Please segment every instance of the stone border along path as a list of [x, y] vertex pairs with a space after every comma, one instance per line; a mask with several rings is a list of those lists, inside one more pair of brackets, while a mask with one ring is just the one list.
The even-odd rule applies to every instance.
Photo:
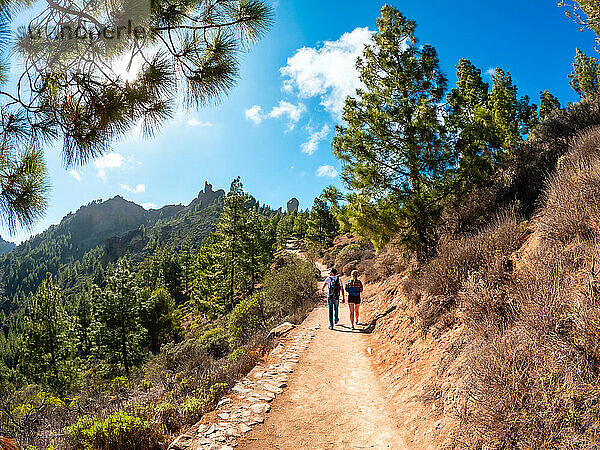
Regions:
[[199, 449], [218, 450], [228, 450], [237, 446], [237, 438], [250, 431], [253, 426], [264, 422], [266, 414], [270, 411], [271, 407], [269, 403], [287, 387], [288, 374], [293, 372], [302, 352], [306, 350], [320, 326], [305, 327], [304, 323], [282, 337], [277, 345], [261, 363], [252, 369], [246, 377], [234, 385], [231, 393], [223, 397], [219, 402], [215, 411], [206, 414], [202, 421], [195, 425], [185, 434], [178, 437], [168, 448], [175, 450]]

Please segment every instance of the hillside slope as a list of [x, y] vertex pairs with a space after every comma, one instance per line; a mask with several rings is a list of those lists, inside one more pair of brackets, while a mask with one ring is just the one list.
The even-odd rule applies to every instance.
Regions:
[[411, 412], [402, 416], [403, 425], [412, 431], [410, 448], [536, 448], [595, 447], [599, 439], [597, 424], [600, 418], [597, 384], [600, 379], [600, 243], [600, 129], [595, 129], [580, 136], [567, 155], [559, 160], [557, 171], [549, 180], [543, 206], [530, 222], [520, 222], [510, 214], [500, 217], [496, 223], [476, 234], [441, 243], [436, 258], [423, 266], [368, 284], [363, 307], [368, 318], [397, 307], [378, 321], [374, 331], [374, 360], [384, 383], [398, 406], [404, 412], [408, 403]]
[[222, 207], [221, 200], [226, 193], [222, 190], [214, 191], [209, 183], [205, 183], [205, 187], [189, 205], [168, 205], [158, 209], [148, 211], [135, 203], [118, 196], [104, 201], [95, 200], [64, 217], [59, 224], [53, 225], [43, 232], [22, 243], [0, 259], [0, 281], [8, 304], [4, 309], [9, 310], [20, 304], [27, 295], [36, 290], [47, 273], [56, 275], [66, 271], [65, 278], [76, 278], [82, 273], [92, 274], [99, 264], [105, 265], [128, 253], [138, 262], [156, 247], [168, 243], [175, 244], [187, 238], [193, 247], [199, 247], [218, 221]]
[[12, 242], [6, 241], [0, 237], [0, 255], [3, 255], [13, 250], [16, 246], [17, 245]]

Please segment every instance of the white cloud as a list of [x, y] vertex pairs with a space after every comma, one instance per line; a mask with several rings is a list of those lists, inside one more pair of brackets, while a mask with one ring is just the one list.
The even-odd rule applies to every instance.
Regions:
[[120, 168], [123, 164], [124, 158], [121, 154], [112, 152], [104, 155], [96, 159], [93, 164], [98, 169], [97, 176], [100, 178], [106, 179], [106, 169]]
[[255, 105], [250, 108], [246, 110], [245, 111], [245, 115], [246, 119], [253, 121], [256, 125], [260, 124], [263, 119], [262, 110], [261, 106]]
[[304, 105], [300, 103], [296, 105], [286, 101], [281, 100], [278, 106], [274, 107], [268, 115], [269, 118], [279, 118], [287, 116], [289, 121], [288, 128], [291, 132], [299, 121], [306, 109]]
[[120, 184], [120, 187], [125, 190], [129, 192], [136, 193], [141, 193], [145, 192], [146, 188], [145, 189], [145, 184], [137, 184], [134, 189], [125, 184]]
[[490, 76], [494, 76], [496, 73], [497, 68], [490, 68], [485, 71], [486, 76], [487, 75]]
[[317, 149], [318, 149], [319, 143], [325, 139], [329, 133], [330, 128], [326, 123], [320, 130], [316, 131], [312, 131], [310, 134], [309, 140], [301, 145], [301, 149], [303, 153], [310, 155], [314, 154]]
[[79, 182], [81, 181], [81, 175], [79, 174], [77, 170], [73, 169], [69, 171], [69, 174], [72, 176]]
[[211, 127], [214, 125], [209, 121], [205, 122], [199, 120], [194, 117], [192, 117], [186, 122], [187, 126], [192, 127]]
[[285, 78], [283, 88], [287, 93], [297, 92], [300, 98], [306, 98], [321, 97], [321, 103], [327, 111], [337, 115], [341, 113], [347, 95], [354, 95], [356, 90], [361, 84], [355, 67], [356, 59], [362, 55], [365, 44], [369, 43], [372, 35], [371, 31], [366, 27], [356, 29], [343, 35], [337, 41], [327, 41], [319, 48], [303, 47], [287, 60], [287, 65], [279, 70]]
[[157, 209], [157, 206], [154, 204], [150, 202], [146, 202], [148, 203], [142, 203], [141, 206], [145, 209], [147, 210], [152, 209]]
[[135, 156], [131, 155], [127, 158], [126, 164], [132, 166], [130, 165], [135, 165], [139, 166], [143, 165], [143, 163], [135, 158]]
[[282, 100], [278, 106], [273, 107], [271, 111], [267, 114], [264, 114], [261, 106], [257, 105], [245, 110], [245, 116], [247, 120], [251, 120], [257, 125], [267, 118], [274, 119], [278, 119], [286, 116], [288, 120], [288, 129], [289, 131], [293, 130], [301, 118], [304, 112], [306, 112], [306, 107], [301, 103], [295, 104]]
[[320, 166], [317, 170], [317, 176], [322, 177], [328, 177], [333, 178], [337, 177], [338, 173], [338, 172], [333, 166], [329, 165], [322, 165], [324, 166]]

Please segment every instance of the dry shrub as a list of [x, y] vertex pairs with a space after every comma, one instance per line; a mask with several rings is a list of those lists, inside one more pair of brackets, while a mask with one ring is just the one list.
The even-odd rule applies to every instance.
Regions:
[[513, 275], [501, 277], [471, 276], [461, 292], [461, 310], [468, 324], [470, 347], [464, 351], [469, 357], [463, 384], [465, 402], [461, 417], [461, 427], [454, 437], [453, 447], [476, 448], [597, 448], [600, 440], [600, 236], [594, 224], [599, 219], [600, 191], [598, 187], [600, 180], [599, 136], [596, 130], [585, 135], [574, 147], [572, 152], [560, 161], [558, 172], [551, 178], [539, 223], [541, 232], [539, 245]]
[[589, 238], [600, 230], [600, 175], [600, 127], [584, 134], [575, 146], [572, 152], [559, 161], [557, 172], [550, 179], [540, 226], [543, 232], [551, 239], [564, 243], [576, 238]]
[[[562, 448], [587, 447], [598, 443], [597, 426], [600, 413], [599, 365], [598, 338], [600, 334], [600, 291], [595, 286], [597, 281], [579, 287], [572, 274], [579, 264], [578, 260], [557, 252], [550, 263], [543, 263], [530, 273], [520, 276], [518, 282], [509, 287], [509, 294], [518, 308], [518, 320], [505, 331], [492, 322], [486, 321], [473, 328], [472, 345], [465, 386], [467, 402], [462, 419], [463, 427], [456, 442], [467, 448]], [[596, 243], [594, 251], [598, 257], [600, 248]]]
[[357, 270], [358, 268], [359, 262], [360, 261], [356, 260], [350, 262], [343, 266], [341, 270], [341, 274], [346, 276], [350, 276], [353, 270]]
[[349, 244], [342, 248], [336, 256], [334, 266], [339, 269], [342, 269], [345, 275], [349, 275], [350, 272], [346, 273], [345, 267], [351, 264], [353, 264], [355, 269], [360, 261], [374, 258], [374, 249], [370, 241], [362, 240], [361, 241]]
[[463, 290], [459, 294], [459, 307], [462, 319], [471, 329], [476, 329], [483, 334], [487, 334], [490, 330], [497, 331], [503, 331], [514, 322], [517, 316], [517, 306], [504, 285], [496, 283], [483, 279], [478, 276], [470, 276], [463, 286]]
[[333, 247], [323, 253], [321, 260], [326, 267], [330, 268], [335, 266], [335, 262], [337, 254], [341, 251], [341, 247]]
[[476, 279], [484, 279], [488, 283], [494, 283], [502, 279], [512, 270], [512, 262], [509, 256], [520, 246], [523, 227], [512, 213], [505, 213], [497, 219], [495, 224], [474, 235], [455, 238], [443, 238], [438, 247], [436, 257], [424, 266], [416, 276], [406, 284], [405, 289], [415, 301], [420, 302], [419, 314], [424, 332], [456, 304], [458, 294], [469, 277]]
[[374, 268], [379, 278], [380, 279], [384, 279], [394, 274], [402, 271], [405, 267], [402, 263], [402, 261], [399, 261], [396, 255], [386, 252], [377, 257], [374, 263]]
[[378, 280], [382, 280], [390, 277], [390, 276], [404, 272], [408, 266], [412, 255], [409, 251], [395, 240], [393, 240], [377, 254], [373, 260], [368, 260], [368, 263], [371, 264], [371, 268], [367, 269], [363, 267], [363, 270], [369, 279]]
[[379, 274], [375, 266], [375, 258], [371, 258], [373, 259], [363, 260], [358, 264], [357, 269], [363, 281], [367, 283], [372, 283], [379, 280]]

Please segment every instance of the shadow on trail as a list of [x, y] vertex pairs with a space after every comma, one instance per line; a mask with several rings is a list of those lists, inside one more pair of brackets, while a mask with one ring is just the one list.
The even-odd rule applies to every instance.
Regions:
[[[337, 325], [337, 327], [334, 327], [333, 331], [344, 333], [352, 333], [355, 331], [361, 331], [357, 329], [353, 330], [345, 325]], [[342, 328], [344, 329], [340, 329], [340, 327]]]
[[375, 329], [375, 328], [377, 321], [386, 316], [392, 312], [396, 309], [395, 305], [387, 309], [384, 313], [380, 313], [375, 316], [366, 327], [367, 328], [358, 329], [358, 332], [362, 333], [371, 334]]

